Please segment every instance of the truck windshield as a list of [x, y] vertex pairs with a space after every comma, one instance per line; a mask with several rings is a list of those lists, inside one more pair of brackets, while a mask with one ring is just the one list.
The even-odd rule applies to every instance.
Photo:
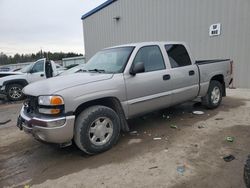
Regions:
[[119, 73], [123, 72], [123, 71], [130, 56], [134, 48], [135, 47], [118, 47], [116, 48], [106, 49], [99, 52], [92, 57], [82, 68], [87, 71], [93, 72], [104, 73]]
[[81, 64], [77, 66], [76, 66], [65, 71], [59, 74], [60, 75], [66, 75], [75, 73], [80, 72], [82, 71], [80, 70], [84, 70], [84, 68], [85, 64]]

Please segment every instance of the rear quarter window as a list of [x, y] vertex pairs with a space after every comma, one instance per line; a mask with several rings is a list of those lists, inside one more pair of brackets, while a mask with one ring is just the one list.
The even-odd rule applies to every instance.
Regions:
[[186, 49], [183, 45], [177, 44], [173, 44], [168, 45], [165, 45], [165, 48], [168, 55], [171, 66], [173, 68], [188, 66], [192, 64], [190, 57]]

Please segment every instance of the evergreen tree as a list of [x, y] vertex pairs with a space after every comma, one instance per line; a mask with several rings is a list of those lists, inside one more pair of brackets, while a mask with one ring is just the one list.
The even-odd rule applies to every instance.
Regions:
[[42, 50], [38, 52], [34, 54], [35, 53], [29, 54], [18, 54], [18, 53], [13, 56], [8, 56], [2, 52], [0, 52], [0, 65], [14, 64], [19, 63], [29, 62], [33, 62], [41, 58], [47, 58], [51, 60], [57, 61], [58, 60], [62, 60], [62, 58], [74, 57], [78, 56], [82, 56], [82, 54], [75, 53], [71, 52], [66, 53], [62, 52], [54, 52], [56, 53], [48, 52], [43, 52]]

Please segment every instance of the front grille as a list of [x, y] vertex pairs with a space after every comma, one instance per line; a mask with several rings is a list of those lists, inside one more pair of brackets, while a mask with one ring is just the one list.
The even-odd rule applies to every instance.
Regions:
[[38, 108], [38, 98], [33, 96], [27, 96], [27, 97], [24, 103], [24, 109], [26, 112], [27, 113], [33, 113], [37, 112]]

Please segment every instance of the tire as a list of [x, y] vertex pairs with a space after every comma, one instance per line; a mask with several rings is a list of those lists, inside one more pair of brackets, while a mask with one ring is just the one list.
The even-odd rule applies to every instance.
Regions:
[[202, 101], [203, 105], [204, 105], [209, 109], [213, 109], [217, 108], [220, 104], [222, 100], [222, 91], [223, 93], [222, 84], [218, 81], [214, 80], [213, 79], [210, 83], [208, 91], [206, 96], [204, 97], [203, 97]]
[[116, 112], [110, 108], [103, 106], [92, 106], [83, 111], [76, 119], [75, 127], [74, 140], [78, 148], [84, 152], [91, 155], [100, 153], [109, 150], [112, 146], [116, 144], [119, 138], [120, 134], [121, 127], [119, 118]]
[[249, 155], [244, 167], [244, 181], [247, 188], [250, 188], [250, 155]]
[[18, 84], [9, 84], [11, 85], [7, 85], [6, 90], [7, 98], [11, 101], [18, 101], [23, 99], [24, 97], [24, 95], [22, 91], [23, 87], [22, 85]]

